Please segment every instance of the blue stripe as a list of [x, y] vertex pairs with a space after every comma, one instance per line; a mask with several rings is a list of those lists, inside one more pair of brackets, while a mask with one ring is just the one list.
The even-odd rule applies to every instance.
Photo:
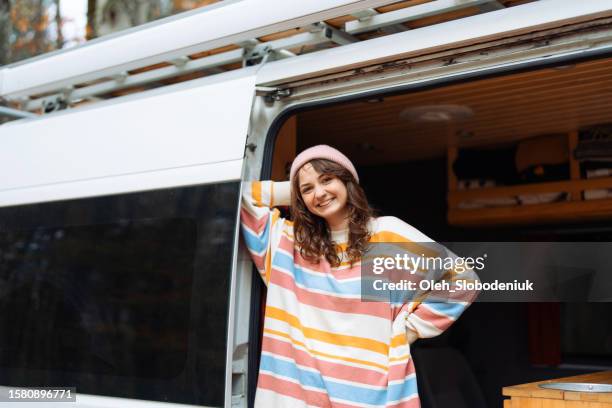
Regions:
[[269, 216], [266, 223], [265, 228], [261, 237], [253, 234], [251, 231], [246, 228], [244, 224], [242, 229], [246, 245], [251, 252], [259, 253], [268, 247], [269, 231], [271, 222]]
[[395, 401], [400, 400], [414, 394], [418, 392], [416, 377], [411, 377], [413, 378], [403, 380], [405, 382], [395, 384], [388, 386], [387, 397], [387, 401]]
[[387, 390], [374, 390], [357, 386], [339, 383], [325, 379], [318, 373], [304, 370], [298, 367], [295, 363], [281, 360], [268, 355], [262, 355], [260, 369], [279, 375], [297, 380], [301, 385], [326, 390], [330, 398], [336, 398], [353, 402], [384, 406], [387, 401], [394, 401], [402, 399], [414, 394], [417, 390], [416, 380], [414, 377], [403, 383], [396, 384], [389, 386]]
[[342, 294], [361, 295], [361, 284], [359, 280], [348, 282], [339, 282], [332, 278], [329, 271], [328, 276], [315, 276], [306, 272], [298, 265], [294, 264], [294, 258], [282, 252], [277, 252], [273, 259], [273, 264], [278, 266], [293, 273], [294, 278], [297, 283], [307, 288], [320, 290], [336, 294]]
[[270, 371], [270, 372], [297, 380], [301, 384], [305, 386], [314, 387], [323, 390], [326, 388], [319, 373], [312, 372], [303, 370], [299, 368], [293, 363], [277, 359], [271, 356], [261, 354], [260, 370]]
[[[388, 278], [384, 277], [363, 275], [361, 279], [362, 291], [362, 300], [371, 301], [390, 302], [390, 304], [395, 306], [400, 305], [398, 306], [408, 303], [416, 298], [416, 295], [421, 292], [417, 290], [399, 289], [394, 289], [392, 290], [387, 288], [381, 289], [375, 289], [378, 287], [384, 287], [383, 285], [390, 282]], [[377, 283], [380, 279], [381, 283]]]
[[390, 299], [392, 304], [397, 305], [401, 305], [406, 304], [412, 301], [416, 298], [418, 291], [414, 290], [394, 290], [390, 292]]
[[466, 305], [460, 303], [452, 302], [432, 302], [425, 299], [424, 302], [427, 306], [436, 312], [441, 313], [454, 319], [457, 319], [462, 313], [465, 309]]

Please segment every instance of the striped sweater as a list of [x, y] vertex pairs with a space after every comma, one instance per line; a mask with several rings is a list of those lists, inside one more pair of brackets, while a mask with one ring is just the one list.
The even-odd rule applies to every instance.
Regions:
[[[410, 344], [418, 338], [432, 337], [441, 333], [457, 319], [469, 303], [419, 303], [395, 304], [387, 302], [361, 302], [360, 297], [360, 264], [333, 267], [322, 257], [319, 264], [312, 264], [301, 257], [294, 243], [292, 222], [281, 217], [275, 206], [290, 205], [290, 182], [255, 181], [244, 183], [241, 213], [241, 224], [246, 245], [259, 272], [268, 288], [266, 302], [261, 358], [255, 403], [255, 407], [304, 407], [309, 406], [345, 408], [354, 407], [420, 407], [414, 365], [410, 355]], [[432, 242], [429, 238], [411, 226], [394, 217], [379, 217], [370, 222], [371, 242]], [[340, 248], [346, 248], [347, 231], [332, 231], [332, 238]]]

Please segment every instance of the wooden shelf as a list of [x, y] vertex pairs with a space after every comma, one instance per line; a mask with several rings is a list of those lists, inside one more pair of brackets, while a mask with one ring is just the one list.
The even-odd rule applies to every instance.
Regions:
[[[576, 131], [568, 132], [568, 146], [570, 154], [570, 180], [509, 186], [462, 190], [458, 190], [456, 178], [452, 171], [452, 163], [458, 154], [455, 146], [448, 149], [448, 220], [449, 224], [457, 226], [487, 226], [517, 224], [571, 222], [612, 219], [612, 198], [588, 200], [583, 200], [583, 192], [587, 190], [606, 189], [612, 189], [612, 177], [585, 179], [580, 178], [579, 164], [573, 157], [572, 153], [577, 144], [578, 135]], [[472, 203], [484, 200], [511, 198], [522, 196], [534, 196], [547, 193], [566, 193], [567, 199], [563, 201], [539, 204], [527, 204], [499, 207], [460, 208], [461, 203]]]
[[[449, 191], [448, 196], [448, 201], [451, 208], [456, 206], [461, 202], [483, 199], [514, 197], [521, 195], [530, 195], [557, 192], [562, 192], [579, 194], [586, 190], [612, 188], [612, 177], [598, 178], [575, 180], [529, 184], [507, 187], [496, 187], [466, 190], [459, 190]], [[528, 206], [533, 208], [533, 205]]]
[[461, 209], [449, 209], [448, 216], [448, 221], [451, 225], [464, 226], [478, 226], [519, 224], [588, 221], [606, 219], [612, 219], [612, 199], [598, 199], [600, 200], [576, 201], [567, 201], [552, 203], [493, 208]]

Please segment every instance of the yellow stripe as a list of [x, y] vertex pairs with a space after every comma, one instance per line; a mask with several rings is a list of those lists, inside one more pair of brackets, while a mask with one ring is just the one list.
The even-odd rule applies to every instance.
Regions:
[[391, 339], [391, 347], [394, 348], [399, 346], [404, 345], [407, 343], [406, 335], [404, 334], [400, 334], [395, 336]]
[[369, 242], [376, 243], [401, 243], [400, 247], [414, 254], [423, 255], [427, 257], [435, 257], [439, 256], [439, 253], [423, 245], [420, 245], [400, 235], [393, 232], [387, 231], [383, 231], [375, 234], [371, 237]]
[[286, 322], [293, 327], [301, 331], [306, 338], [307, 338], [341, 346], [347, 346], [359, 348], [378, 353], [388, 356], [389, 346], [385, 343], [361, 337], [347, 335], [343, 335], [324, 331], [303, 326], [297, 317], [290, 314], [278, 308], [266, 306], [265, 316]]
[[390, 363], [397, 362], [409, 361], [411, 357], [410, 354], [408, 354], [403, 356], [397, 357], [393, 357], [389, 358], [389, 361]]
[[273, 207], [274, 205], [274, 182], [270, 183], [270, 206]]
[[270, 280], [271, 270], [271, 256], [270, 251], [267, 251], [266, 254], [265, 264], [265, 268], [264, 272], [266, 285], [268, 284]]
[[268, 329], [264, 329], [264, 333], [268, 333], [289, 339], [292, 344], [302, 347], [307, 350], [310, 354], [328, 358], [338, 360], [370, 366], [382, 369], [386, 371], [389, 369], [383, 365], [363, 360], [352, 358], [339, 356], [321, 352], [308, 348], [305, 344], [299, 341], [294, 339], [289, 335], [285, 333], [279, 331]]
[[[267, 285], [270, 281], [271, 269], [271, 263], [272, 255], [270, 250], [271, 246], [269, 244], [266, 252], [265, 267], [265, 279]], [[271, 222], [270, 229], [273, 229], [281, 213], [275, 208], [272, 212], [272, 218]], [[268, 240], [272, 240], [272, 234], [270, 231]]]
[[261, 207], [262, 205], [262, 191], [261, 186], [262, 188], [262, 183], [259, 181], [253, 181], [251, 185], [252, 191], [252, 196], [255, 201], [256, 205]]
[[273, 209], [272, 214], [272, 221], [271, 228], [275, 228], [276, 223], [280, 216], [280, 211], [277, 209]]

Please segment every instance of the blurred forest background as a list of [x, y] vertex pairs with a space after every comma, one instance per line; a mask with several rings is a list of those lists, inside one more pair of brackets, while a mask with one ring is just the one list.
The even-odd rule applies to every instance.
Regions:
[[81, 44], [89, 40], [175, 14], [214, 3], [219, 0], [0, 0], [0, 66], [48, 52]]

